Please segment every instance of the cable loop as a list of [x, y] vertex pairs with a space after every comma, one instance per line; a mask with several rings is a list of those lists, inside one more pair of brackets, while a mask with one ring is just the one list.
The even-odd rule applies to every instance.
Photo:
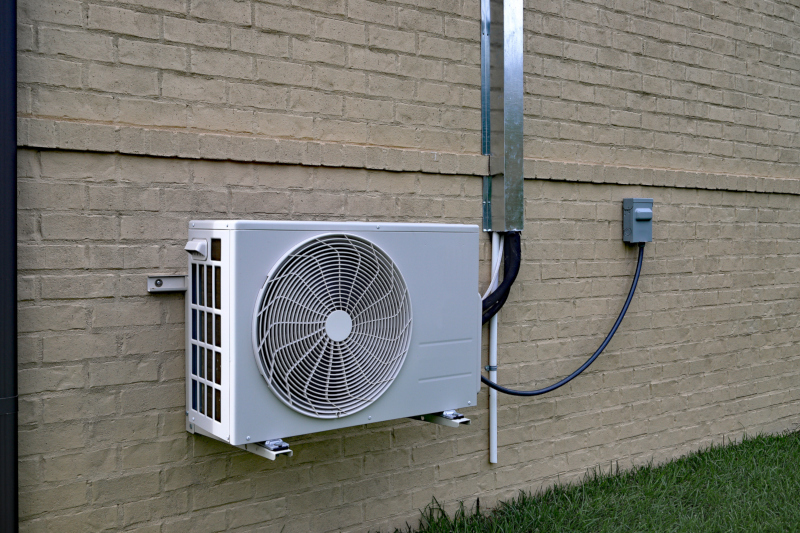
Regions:
[[547, 387], [540, 389], [527, 391], [511, 389], [502, 386], [481, 375], [481, 381], [488, 386], [502, 393], [515, 396], [535, 396], [542, 395], [557, 389], [570, 382], [592, 364], [608, 345], [619, 327], [626, 313], [634, 295], [639, 279], [643, 262], [644, 250], [644, 243], [640, 243], [637, 267], [633, 281], [628, 295], [624, 305], [615, 323], [601, 345], [587, 361], [571, 374], [565, 378]]

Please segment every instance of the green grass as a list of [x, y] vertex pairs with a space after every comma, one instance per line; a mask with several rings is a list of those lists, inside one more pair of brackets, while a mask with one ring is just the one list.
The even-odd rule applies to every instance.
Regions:
[[524, 493], [488, 512], [463, 507], [452, 516], [448, 516], [435, 502], [423, 511], [422, 522], [417, 532], [422, 533], [457, 532], [571, 532], [771, 532], [800, 531], [800, 431], [781, 435], [746, 438], [739, 444], [713, 447], [659, 466], [650, 465], [616, 473], [589, 472], [581, 484], [553, 487], [536, 494]]

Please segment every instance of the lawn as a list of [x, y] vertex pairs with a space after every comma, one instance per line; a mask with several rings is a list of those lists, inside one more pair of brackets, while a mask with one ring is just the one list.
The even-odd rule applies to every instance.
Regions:
[[614, 473], [590, 472], [580, 485], [556, 486], [536, 494], [524, 493], [490, 511], [465, 508], [449, 517], [435, 504], [424, 510], [420, 529], [406, 531], [422, 533], [457, 532], [593, 532], [767, 532], [800, 531], [800, 431], [781, 435], [746, 438], [738, 444], [713, 447], [658, 466], [646, 466]]

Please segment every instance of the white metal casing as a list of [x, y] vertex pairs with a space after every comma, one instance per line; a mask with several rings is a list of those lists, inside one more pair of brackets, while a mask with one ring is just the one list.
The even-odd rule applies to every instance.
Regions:
[[[470, 225], [329, 222], [221, 221], [191, 221], [188, 239], [207, 239], [209, 252], [205, 260], [189, 257], [189, 285], [186, 298], [186, 386], [187, 422], [201, 432], [238, 445], [474, 406], [480, 385], [481, 304], [478, 294], [478, 227]], [[413, 312], [412, 338], [406, 359], [395, 380], [382, 395], [364, 409], [341, 418], [321, 419], [301, 414], [280, 401], [269, 388], [257, 365], [252, 342], [253, 317], [257, 298], [271, 269], [288, 251], [309, 238], [332, 233], [353, 235], [374, 243], [393, 260], [406, 282]], [[210, 307], [200, 305], [199, 268], [206, 274], [211, 266], [211, 284], [202, 283], [212, 296]], [[200, 311], [204, 312], [203, 331], [219, 329], [219, 341], [198, 341]], [[200, 413], [199, 384], [212, 391], [202, 396], [220, 408]], [[200, 371], [199, 348], [212, 352], [212, 362]], [[214, 260], [213, 239], [219, 242], [219, 261]]]

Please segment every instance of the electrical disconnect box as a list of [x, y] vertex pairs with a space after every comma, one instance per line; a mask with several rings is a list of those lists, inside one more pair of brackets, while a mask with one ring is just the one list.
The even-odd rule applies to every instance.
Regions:
[[645, 198], [627, 198], [623, 200], [623, 242], [634, 243], [652, 242], [653, 203], [653, 199]]

